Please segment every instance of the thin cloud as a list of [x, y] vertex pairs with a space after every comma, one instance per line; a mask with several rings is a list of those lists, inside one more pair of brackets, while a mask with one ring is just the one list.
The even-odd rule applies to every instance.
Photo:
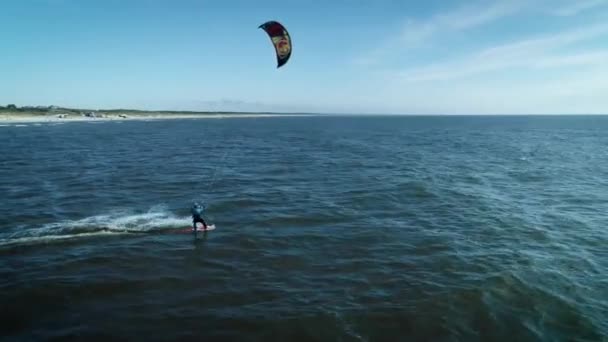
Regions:
[[462, 7], [446, 13], [442, 13], [423, 21], [407, 20], [402, 35], [402, 42], [409, 44], [416, 44], [428, 40], [434, 36], [441, 35], [452, 32], [456, 30], [460, 31], [475, 28], [495, 21], [516, 13], [525, 7], [525, 2], [513, 0], [514, 1], [502, 1], [496, 2], [484, 7], [482, 3], [472, 6]]
[[379, 63], [389, 53], [394, 54], [396, 48], [409, 49], [424, 44], [433, 44], [434, 39], [447, 35], [456, 31], [463, 31], [479, 27], [490, 24], [505, 17], [518, 13], [526, 7], [528, 3], [522, 0], [502, 0], [493, 3], [481, 2], [474, 6], [470, 5], [453, 9], [451, 11], [440, 13], [429, 18], [421, 20], [413, 19], [405, 19], [402, 29], [398, 31], [397, 38], [393, 37], [382, 43], [379, 47], [373, 48], [364, 54], [353, 59], [353, 64], [363, 66], [369, 66]]
[[[369, 66], [385, 57], [385, 52], [398, 53], [398, 49], [421, 52], [422, 56], [429, 56], [428, 48], [440, 50], [442, 62], [435, 60], [420, 63], [422, 59], [401, 61], [401, 66], [378, 65], [374, 68], [367, 68], [366, 72], [375, 71], [383, 83], [369, 91], [372, 98], [369, 102], [386, 111], [409, 113], [449, 114], [456, 113], [500, 114], [551, 113], [608, 113], [608, 98], [605, 94], [608, 87], [608, 46], [599, 42], [608, 41], [608, 22], [592, 14], [592, 20], [576, 27], [570, 20], [554, 17], [558, 12], [560, 16], [572, 16], [591, 10], [596, 10], [608, 2], [595, 0], [539, 0], [526, 3], [512, 3], [500, 2], [476, 8], [468, 7], [441, 13], [425, 20], [411, 20], [406, 23], [406, 29], [379, 47], [391, 46], [391, 49], [374, 49], [358, 60], [361, 65]], [[525, 18], [542, 16], [549, 24], [539, 28], [533, 24], [530, 28], [544, 30], [535, 33], [522, 27], [507, 33], [494, 35], [497, 40], [489, 46], [486, 39], [466, 45], [467, 53], [456, 52], [445, 56], [452, 37], [461, 37], [451, 33], [489, 27], [508, 17], [520, 15]], [[516, 21], [506, 25], [517, 25]]]
[[608, 50], [604, 49], [593, 51], [587, 51], [564, 54], [558, 53], [554, 50], [579, 42], [603, 36], [608, 36], [608, 24], [600, 24], [589, 28], [567, 31], [539, 38], [527, 39], [516, 42], [488, 48], [458, 61], [436, 64], [404, 71], [401, 74], [404, 80], [413, 82], [420, 81], [435, 81], [448, 80], [466, 77], [486, 72], [515, 67], [545, 68], [552, 67], [594, 64], [605, 64]]
[[602, 6], [608, 5], [608, 0], [578, 0], [570, 2], [564, 6], [553, 11], [553, 14], [560, 16], [573, 16], [586, 11]]
[[579, 114], [601, 113], [608, 114], [608, 97], [604, 96], [608, 85], [608, 66], [595, 66], [588, 70], [527, 79], [523, 82], [519, 80], [488, 79], [480, 80], [460, 80], [456, 86], [450, 83], [440, 82], [414, 84], [402, 83], [395, 83], [388, 87], [378, 91], [377, 108], [390, 105], [394, 112], [424, 114]]

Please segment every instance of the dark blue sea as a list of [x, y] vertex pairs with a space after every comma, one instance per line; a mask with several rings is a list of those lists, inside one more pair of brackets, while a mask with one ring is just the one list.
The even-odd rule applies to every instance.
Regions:
[[[608, 116], [475, 116], [385, 117], [330, 116], [318, 117], [235, 118], [150, 121], [1, 124], [0, 133], [0, 341], [73, 340], [228, 341], [608, 341]], [[193, 199], [205, 202], [205, 218], [218, 229], [197, 236], [176, 233], [190, 225], [189, 209]]]

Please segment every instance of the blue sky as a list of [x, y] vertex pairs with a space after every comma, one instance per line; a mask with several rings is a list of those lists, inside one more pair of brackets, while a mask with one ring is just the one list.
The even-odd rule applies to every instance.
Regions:
[[[150, 109], [430, 114], [608, 113], [608, 0], [503, 0], [485, 1], [431, 0], [427, 1], [389, 0], [310, 1], [102, 0], [3, 0], [0, 5], [0, 104], [35, 105], [55, 105], [91, 108], [127, 108]], [[294, 42], [292, 58], [286, 66], [277, 70], [274, 51], [268, 37], [257, 26], [268, 20], [278, 20], [288, 28]]]

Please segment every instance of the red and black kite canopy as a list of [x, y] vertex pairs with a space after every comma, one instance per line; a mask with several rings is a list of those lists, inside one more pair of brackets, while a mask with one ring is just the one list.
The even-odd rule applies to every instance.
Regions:
[[292, 44], [291, 39], [289, 34], [283, 25], [275, 21], [269, 21], [259, 26], [261, 28], [268, 34], [275, 48], [277, 59], [277, 69], [287, 63], [291, 55], [292, 49]]

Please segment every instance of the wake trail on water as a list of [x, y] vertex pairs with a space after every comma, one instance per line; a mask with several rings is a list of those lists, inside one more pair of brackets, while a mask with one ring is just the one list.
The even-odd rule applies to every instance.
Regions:
[[161, 207], [155, 207], [144, 213], [137, 213], [126, 211], [120, 211], [88, 217], [76, 220], [67, 220], [45, 224], [38, 227], [24, 228], [18, 232], [5, 236], [0, 236], [0, 248], [50, 243], [95, 237], [120, 235], [161, 233], [184, 228], [190, 225], [190, 217], [186, 216], [180, 217]]

